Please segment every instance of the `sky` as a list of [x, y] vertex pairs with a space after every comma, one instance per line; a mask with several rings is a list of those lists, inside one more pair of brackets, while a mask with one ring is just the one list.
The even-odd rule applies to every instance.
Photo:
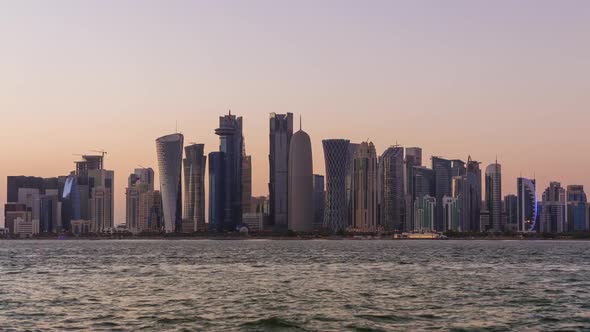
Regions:
[[315, 173], [325, 174], [321, 139], [346, 137], [354, 142], [372, 140], [380, 153], [393, 144], [423, 147], [427, 166], [431, 155], [481, 161], [483, 168], [496, 159], [503, 165], [503, 194], [516, 192], [516, 176], [537, 177], [539, 193], [552, 181], [590, 186], [590, 155], [588, 147], [590, 132], [590, 1], [499, 0], [397, 1], [306, 1], [235, 1], [123, 0], [51, 1], [7, 0], [0, 2], [0, 200], [6, 202], [6, 175], [56, 176], [69, 174], [80, 154], [103, 149], [108, 152], [105, 166], [116, 171], [116, 223], [124, 223], [126, 177], [139, 165], [156, 168], [155, 138], [175, 131], [176, 123], [188, 142], [205, 143], [206, 152], [218, 150], [218, 138], [213, 134], [220, 116], [229, 112], [243, 116], [246, 151], [253, 156], [253, 194], [266, 196], [268, 177], [268, 119], [271, 112], [303, 115], [303, 128], [312, 138]]

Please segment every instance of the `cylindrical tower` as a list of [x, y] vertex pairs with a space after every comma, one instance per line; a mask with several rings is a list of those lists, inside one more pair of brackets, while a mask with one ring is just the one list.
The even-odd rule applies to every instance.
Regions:
[[288, 225], [290, 230], [297, 232], [311, 232], [313, 228], [313, 170], [311, 140], [308, 134], [300, 130], [292, 136], [290, 144], [289, 161], [289, 166], [288, 170], [289, 178], [288, 189], [289, 193], [288, 218]]
[[182, 226], [182, 184], [181, 180], [182, 168], [183, 144], [184, 138], [182, 134], [176, 133], [158, 138], [156, 141], [157, 155], [159, 168], [161, 191], [165, 225], [165, 231], [168, 233], [180, 231]]

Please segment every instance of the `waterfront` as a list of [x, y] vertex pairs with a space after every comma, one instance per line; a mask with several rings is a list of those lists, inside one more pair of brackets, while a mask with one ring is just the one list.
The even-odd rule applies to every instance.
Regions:
[[257, 240], [240, 241], [190, 240], [152, 240], [56, 241], [33, 240], [29, 241], [0, 241], [0, 330], [211, 330], [374, 331], [439, 329], [446, 330], [589, 330], [590, 325], [590, 243], [583, 241], [331, 241], [327, 240], [289, 241]]

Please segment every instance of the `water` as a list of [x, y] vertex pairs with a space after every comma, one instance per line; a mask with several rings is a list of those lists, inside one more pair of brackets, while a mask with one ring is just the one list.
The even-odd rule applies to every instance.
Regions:
[[590, 330], [590, 242], [458, 241], [201, 241], [116, 240], [112, 241], [0, 241], [0, 330], [122, 330], [145, 330], [298, 331], [382, 331], [405, 330], [497, 331], [512, 330]]

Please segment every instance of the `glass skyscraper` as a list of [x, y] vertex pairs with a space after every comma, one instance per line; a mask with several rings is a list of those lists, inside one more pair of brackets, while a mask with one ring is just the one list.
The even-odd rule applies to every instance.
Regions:
[[539, 231], [537, 224], [537, 220], [538, 204], [536, 192], [536, 181], [533, 179], [519, 177], [517, 180], [518, 212], [519, 231], [528, 232]]
[[408, 230], [405, 220], [405, 201], [404, 168], [404, 151], [403, 147], [397, 146], [391, 146], [381, 155], [382, 171], [382, 188], [382, 211], [381, 222], [384, 230], [389, 232], [394, 231], [401, 231]]
[[276, 230], [283, 231], [287, 229], [288, 223], [288, 172], [290, 144], [293, 133], [293, 113], [281, 114], [271, 113], [269, 121], [270, 133], [270, 145], [269, 164], [270, 168], [269, 181], [269, 195], [270, 215], [271, 223]]
[[193, 144], [185, 147], [185, 158], [183, 162], [184, 166], [184, 196], [185, 200], [184, 207], [184, 218], [193, 224], [193, 231], [199, 230], [202, 231], [205, 227], [205, 183], [206, 157], [204, 154], [204, 144]]
[[326, 173], [326, 201], [324, 225], [327, 230], [333, 232], [345, 231], [348, 225], [346, 193], [346, 180], [347, 164], [349, 153], [349, 140], [341, 139], [329, 139], [322, 141], [323, 145]]
[[432, 168], [434, 172], [434, 190], [436, 201], [435, 223], [434, 227], [437, 232], [443, 232], [447, 229], [444, 223], [444, 209], [443, 200], [444, 196], [452, 196], [452, 169], [451, 161], [438, 157], [432, 157]]
[[163, 215], [165, 226], [166, 233], [180, 232], [182, 228], [182, 162], [184, 138], [182, 134], [177, 133], [161, 137], [156, 140], [157, 156], [159, 168]]
[[493, 231], [500, 232], [504, 230], [502, 216], [502, 193], [501, 170], [501, 165], [497, 163], [489, 165], [486, 169], [486, 194], [485, 198], [486, 202], [486, 209], [490, 214], [490, 220]]

